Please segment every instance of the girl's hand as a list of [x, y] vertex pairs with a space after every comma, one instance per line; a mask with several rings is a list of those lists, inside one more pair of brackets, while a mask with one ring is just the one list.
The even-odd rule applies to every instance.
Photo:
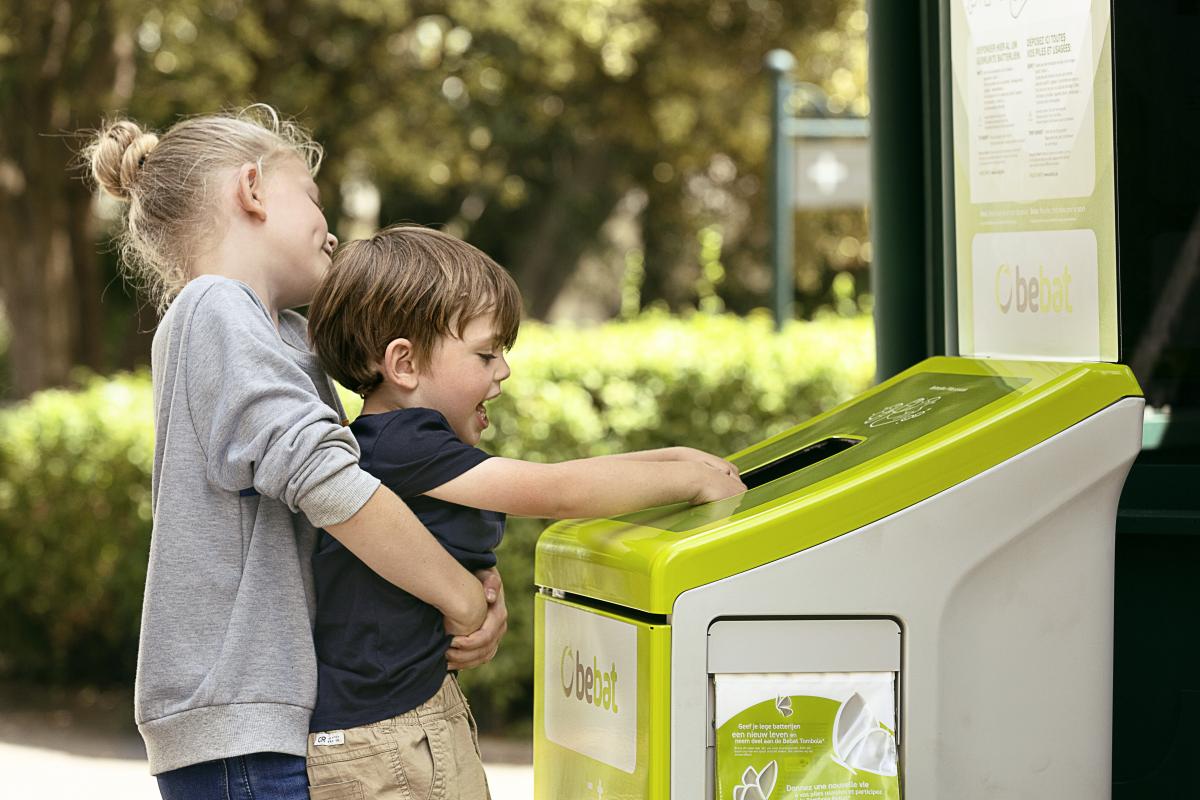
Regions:
[[736, 477], [740, 474], [738, 468], [731, 462], [709, 453], [693, 448], [680, 446], [668, 448], [668, 452], [673, 455], [675, 460], [699, 462], [732, 477]]
[[481, 627], [468, 635], [455, 636], [446, 654], [448, 668], [454, 670], [473, 668], [491, 661], [497, 653], [500, 641], [507, 630], [507, 613], [501, 576], [495, 568], [475, 572], [481, 582], [488, 604], [487, 614]]
[[[445, 631], [452, 636], [465, 636], [477, 631], [485, 625], [491, 612], [491, 605], [487, 599], [486, 588], [477, 584], [470, 585], [467, 592], [460, 596], [453, 597], [460, 607], [452, 612], [444, 611], [443, 622]], [[470, 581], [469, 573], [464, 580]]]
[[736, 474], [729, 474], [702, 461], [696, 470], [697, 487], [696, 492], [688, 501], [694, 505], [698, 505], [723, 499], [745, 492], [747, 488]]

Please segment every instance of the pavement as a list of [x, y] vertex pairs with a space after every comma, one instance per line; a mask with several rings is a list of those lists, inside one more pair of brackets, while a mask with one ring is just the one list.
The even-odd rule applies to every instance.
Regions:
[[[16, 686], [0, 686], [0, 775], [4, 775], [1, 795], [7, 800], [74, 800], [85, 797], [95, 800], [160, 800], [155, 779], [149, 774], [144, 748], [132, 720], [131, 701], [128, 691], [48, 690]], [[532, 748], [528, 741], [483, 736], [480, 743], [493, 800], [527, 800], [533, 796]]]

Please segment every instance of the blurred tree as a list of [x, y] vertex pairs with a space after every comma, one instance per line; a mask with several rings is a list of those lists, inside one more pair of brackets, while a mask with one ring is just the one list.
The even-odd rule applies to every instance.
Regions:
[[[858, 0], [806, 0], [789, 4], [764, 0], [741, 2], [682, 0], [516, 0], [502, 4], [459, 0], [415, 8], [412, 20], [371, 55], [373, 88], [358, 82], [355, 91], [379, 101], [349, 104], [362, 121], [325, 131], [323, 138], [347, 157], [340, 162], [382, 187], [382, 221], [443, 222], [493, 254], [515, 273], [534, 317], [543, 317], [623, 196], [638, 193], [645, 268], [642, 303], [663, 299], [674, 309], [695, 304], [700, 230], [717, 223], [738, 278], [725, 284], [737, 311], [762, 304], [768, 277], [764, 263], [767, 238], [761, 190], [768, 131], [762, 54], [780, 45], [797, 52], [805, 77], [824, 83], [836, 109], [865, 113], [865, 14]], [[859, 237], [865, 239], [866, 225], [859, 214]]]
[[[825, 87], [835, 108], [865, 113], [865, 14], [862, 0], [512, 0], [54, 0], [31, 6], [0, 0], [0, 105], [7, 120], [27, 120], [0, 130], [0, 241], [13, 255], [0, 269], [0, 286], [12, 328], [11, 356], [16, 395], [63, 380], [72, 362], [100, 368], [127, 362], [131, 350], [103, 346], [107, 337], [128, 340], [137, 327], [131, 302], [114, 291], [101, 320], [97, 297], [116, 267], [111, 256], [97, 260], [96, 233], [83, 183], [66, 169], [73, 152], [56, 134], [98, 124], [103, 113], [122, 113], [163, 129], [180, 116], [263, 101], [300, 118], [327, 148], [319, 182], [338, 233], [358, 235], [378, 221], [440, 223], [495, 255], [519, 280], [533, 316], [545, 316], [585, 254], [604, 246], [604, 225], [619, 207], [637, 219], [637, 241], [610, 255], [617, 268], [634, 263], [643, 271], [625, 294], [625, 306], [663, 301], [673, 308], [698, 305], [701, 292], [738, 312], [762, 304], [768, 279], [762, 183], [768, 128], [762, 55], [772, 47], [788, 47], [799, 57], [801, 76]], [[866, 226], [860, 217], [812, 217], [813, 237], [799, 236], [798, 282], [808, 310], [832, 298], [829, 268], [864, 269]], [[623, 301], [614, 290], [610, 305], [615, 314]]]
[[[173, 12], [150, 11], [143, 23], [157, 79], [154, 92], [138, 92], [133, 101], [134, 116], [157, 119], [211, 106], [215, 96], [235, 105], [260, 99], [302, 117], [328, 151], [319, 179], [334, 222], [342, 213], [343, 188], [370, 185], [383, 196], [376, 221], [441, 223], [490, 252], [515, 273], [533, 316], [543, 318], [621, 198], [636, 190], [646, 197], [640, 215], [647, 264], [642, 303], [663, 299], [675, 309], [695, 302], [700, 229], [720, 225], [733, 276], [725, 285], [735, 311], [760, 306], [768, 277], [764, 262], [767, 237], [760, 191], [768, 131], [762, 54], [774, 46], [790, 47], [798, 56], [804, 77], [824, 85], [834, 109], [866, 113], [865, 14], [861, 0], [806, 0], [786, 5], [776, 0], [513, 0], [501, 4], [480, 0], [362, 2], [357, 0], [311, 2], [218, 0], [210, 3], [176, 3]], [[866, 262], [839, 257], [808, 239], [797, 265], [809, 294], [806, 311], [828, 298], [832, 275], [813, 280], [829, 262], [865, 272]], [[866, 236], [865, 221], [833, 223], [824, 240]]]

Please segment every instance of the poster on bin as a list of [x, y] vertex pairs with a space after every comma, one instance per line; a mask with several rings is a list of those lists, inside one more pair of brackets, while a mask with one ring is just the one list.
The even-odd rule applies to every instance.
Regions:
[[899, 799], [895, 672], [857, 673], [747, 674], [714, 676], [716, 704], [716, 764], [718, 800], [816, 800]]

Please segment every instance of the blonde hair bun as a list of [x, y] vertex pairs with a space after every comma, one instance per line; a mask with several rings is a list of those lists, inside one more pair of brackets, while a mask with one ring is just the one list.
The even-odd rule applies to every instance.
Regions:
[[323, 151], [302, 127], [281, 117], [271, 106], [255, 105], [243, 110], [184, 118], [157, 135], [127, 118], [104, 123], [99, 130], [88, 132], [88, 143], [80, 156], [81, 167], [89, 167], [95, 185], [113, 197], [126, 202], [115, 238], [126, 277], [162, 311], [190, 279], [194, 253], [210, 250], [210, 238], [219, 235], [215, 222], [219, 203], [231, 201], [231, 196], [219, 200], [210, 189], [214, 181], [233, 174], [244, 164], [274, 164], [276, 158], [299, 157], [315, 176]]
[[154, 133], [144, 131], [134, 122], [127, 120], [119, 120], [110, 124], [99, 133], [92, 148], [91, 157], [92, 172], [98, 184], [113, 197], [122, 200], [128, 200], [140, 169], [147, 155], [155, 148], [159, 140]]

